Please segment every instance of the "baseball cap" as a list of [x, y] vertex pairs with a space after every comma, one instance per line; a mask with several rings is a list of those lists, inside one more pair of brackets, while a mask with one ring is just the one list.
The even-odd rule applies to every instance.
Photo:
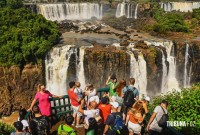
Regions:
[[13, 124], [16, 129], [21, 131], [23, 128], [23, 123], [22, 125], [21, 121], [16, 121], [18, 122], [14, 122], [14, 124]]
[[145, 100], [150, 102], [150, 97], [147, 96], [145, 99]]
[[110, 102], [110, 103], [114, 108], [118, 108], [119, 106], [120, 105], [116, 102]]
[[89, 100], [89, 102], [95, 101], [98, 105], [99, 103], [99, 97], [97, 96], [92, 96]]

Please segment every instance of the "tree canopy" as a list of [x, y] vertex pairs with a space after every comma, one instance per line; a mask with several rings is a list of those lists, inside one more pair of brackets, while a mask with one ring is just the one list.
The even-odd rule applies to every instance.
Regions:
[[22, 6], [19, 1], [21, 0], [8, 0], [5, 2], [1, 0], [0, 5], [4, 5], [0, 7], [0, 65], [3, 66], [19, 65], [23, 65], [27, 63], [37, 63], [38, 60], [43, 59], [46, 53], [51, 47], [57, 43], [58, 43], [60, 35], [59, 33], [58, 26], [53, 22], [47, 20], [41, 15], [35, 14], [22, 7]]

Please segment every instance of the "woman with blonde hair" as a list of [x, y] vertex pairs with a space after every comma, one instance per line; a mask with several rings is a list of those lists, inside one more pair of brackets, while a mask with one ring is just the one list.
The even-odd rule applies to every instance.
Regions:
[[40, 84], [38, 84], [37, 88], [37, 92], [34, 98], [34, 99], [31, 104], [30, 109], [29, 107], [28, 111], [31, 111], [33, 106], [34, 106], [37, 100], [39, 102], [39, 106], [38, 104], [41, 113], [42, 115], [49, 116], [51, 115], [51, 105], [49, 99], [49, 97], [58, 98], [62, 98], [62, 96], [57, 96], [52, 94], [47, 90], [46, 89], [44, 85]]
[[143, 102], [139, 100], [139, 101], [136, 102], [132, 107], [133, 108], [130, 108], [128, 112], [126, 121], [126, 125], [128, 124], [129, 135], [134, 135], [134, 133], [138, 135], [142, 134], [141, 133], [141, 128], [142, 128], [141, 126], [145, 115], [144, 102]]

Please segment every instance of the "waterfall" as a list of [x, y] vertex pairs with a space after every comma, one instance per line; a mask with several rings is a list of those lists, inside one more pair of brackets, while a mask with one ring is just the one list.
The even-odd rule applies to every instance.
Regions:
[[137, 19], [137, 15], [138, 5], [137, 3], [135, 10], [134, 20], [135, 19]]
[[170, 91], [174, 89], [179, 90], [179, 86], [178, 82], [176, 78], [176, 60], [174, 55], [174, 51], [173, 42], [164, 42], [164, 46], [166, 47], [167, 56], [167, 60], [169, 63], [169, 67], [167, 81], [167, 87], [166, 85], [167, 91]]
[[138, 55], [138, 61], [136, 61], [136, 59], [134, 55], [134, 54], [129, 52], [130, 58], [130, 77], [134, 77], [135, 79], [135, 87], [139, 89], [140, 99], [142, 96], [142, 95], [146, 96], [147, 94], [146, 90], [147, 88], [147, 71], [146, 62], [144, 58], [142, 53], [140, 52]]
[[57, 21], [68, 20], [85, 20], [93, 18], [91, 17], [96, 17], [97, 19], [101, 19], [102, 17], [102, 13], [103, 9], [102, 5], [100, 5], [96, 3], [64, 3], [62, 4], [38, 4], [38, 13], [43, 15], [47, 20]]
[[162, 93], [166, 93], [167, 91], [166, 92], [167, 88], [166, 90], [167, 76], [167, 68], [165, 56], [163, 51], [161, 48], [162, 58], [162, 80], [161, 91]]
[[134, 7], [133, 4], [122, 2], [123, 3], [119, 3], [117, 6], [116, 12], [115, 16], [118, 18], [124, 16], [126, 16], [128, 18], [133, 18], [133, 11]]
[[187, 88], [189, 85], [189, 78], [187, 69], [188, 61], [189, 53], [188, 52], [189, 48], [189, 44], [186, 44], [185, 58], [184, 69], [184, 78], [183, 83], [185, 88]]
[[81, 88], [84, 89], [86, 85], [85, 79], [84, 68], [84, 60], [85, 48], [83, 47], [81, 47], [79, 51], [79, 63], [77, 67], [77, 78], [76, 76], [77, 80], [78, 81], [81, 83]]
[[188, 11], [190, 12], [194, 11], [192, 10], [195, 9], [200, 8], [200, 2], [167, 2], [163, 3], [160, 3], [162, 9], [163, 7], [164, 11], [170, 12], [173, 11], [188, 12]]
[[61, 47], [56, 47], [52, 48], [52, 49], [47, 55], [45, 61], [46, 80], [46, 86], [47, 90], [48, 90], [52, 93], [58, 95], [63, 95], [67, 94], [66, 80], [67, 76], [67, 72], [69, 65], [69, 61], [71, 56], [76, 50], [73, 49], [72, 46], [68, 45]]

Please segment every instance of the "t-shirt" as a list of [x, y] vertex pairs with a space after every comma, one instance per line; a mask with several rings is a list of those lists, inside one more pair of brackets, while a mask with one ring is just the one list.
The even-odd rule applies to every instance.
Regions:
[[137, 88], [134, 88], [134, 85], [130, 85], [123, 88], [123, 95], [128, 89], [133, 90], [134, 90], [134, 94], [135, 96], [139, 96], [139, 92]]
[[[22, 120], [21, 120], [22, 125], [23, 123], [23, 130], [24, 130], [28, 127], [29, 127], [28, 121], [24, 119]], [[18, 121], [20, 121], [19, 119], [18, 117]]]
[[77, 87], [77, 88], [74, 89], [74, 93], [78, 95], [77, 96], [80, 98], [83, 98], [83, 90], [82, 89]]
[[[106, 121], [105, 124], [109, 126], [110, 127], [110, 126], [113, 127], [115, 122], [115, 116], [119, 115], [122, 119], [122, 114], [119, 112], [115, 112], [113, 113], [112, 113], [108, 116]], [[111, 130], [109, 129], [111, 128], [109, 128], [107, 132], [107, 135], [113, 135], [113, 131]]]
[[72, 105], [77, 107], [78, 105], [79, 107], [79, 102], [77, 101], [78, 97], [74, 92], [74, 89], [69, 89], [68, 91], [68, 95], [70, 99], [70, 101]]
[[52, 97], [52, 95], [49, 91], [45, 91], [44, 93], [37, 92], [34, 99], [39, 101], [39, 106], [38, 104], [41, 113], [42, 115], [49, 116], [51, 115], [51, 105], [49, 99], [49, 97]]
[[110, 96], [117, 96], [117, 92], [115, 92], [113, 88], [112, 89], [113, 85], [114, 85], [115, 89], [118, 84], [119, 83], [116, 83], [114, 84], [114, 83], [110, 81], [108, 84], [110, 88], [109, 94], [110, 92]]
[[155, 130], [153, 131], [161, 132], [162, 131], [162, 127], [160, 127], [158, 126], [158, 122], [164, 113], [163, 110], [164, 108], [165, 113], [168, 113], [166, 109], [164, 107], [162, 110], [161, 106], [156, 106], [156, 109], [155, 107], [154, 111], [156, 114], [156, 115], [153, 121], [150, 125], [150, 130]]
[[[60, 134], [62, 130], [62, 126], [63, 126], [63, 130], [67, 132], [69, 132], [75, 130], [71, 127], [66, 125], [60, 125], [58, 129], [58, 135]], [[76, 135], [76, 132], [71, 132], [71, 134], [69, 135]]]
[[130, 111], [129, 110], [128, 114], [130, 117], [129, 116], [130, 120], [129, 118], [130, 122], [131, 122], [135, 124], [138, 124], [138, 121], [142, 121], [143, 117], [141, 117], [143, 116], [139, 117], [135, 115]]
[[[44, 116], [39, 116], [41, 117], [36, 117], [31, 120], [30, 123], [30, 128], [32, 135], [39, 135], [38, 132], [38, 130], [43, 131], [49, 132], [50, 131], [49, 126], [49, 121], [48, 117]], [[43, 122], [38, 122], [38, 121], [42, 121]], [[37, 126], [40, 125], [42, 126]], [[41, 124], [38, 124], [39, 123]], [[43, 129], [45, 130], [42, 130]]]
[[30, 133], [26, 132], [19, 133], [13, 132], [9, 135], [32, 135]]
[[106, 120], [108, 116], [109, 114], [110, 116], [111, 110], [111, 105], [109, 104], [100, 104], [98, 107], [100, 111], [101, 117], [102, 115], [103, 122], [103, 124]]
[[97, 115], [99, 115], [99, 109], [93, 109], [91, 110], [84, 110], [84, 115], [86, 115], [85, 120], [86, 124], [89, 125], [89, 121], [88, 123], [89, 118], [94, 118], [94, 114]]

